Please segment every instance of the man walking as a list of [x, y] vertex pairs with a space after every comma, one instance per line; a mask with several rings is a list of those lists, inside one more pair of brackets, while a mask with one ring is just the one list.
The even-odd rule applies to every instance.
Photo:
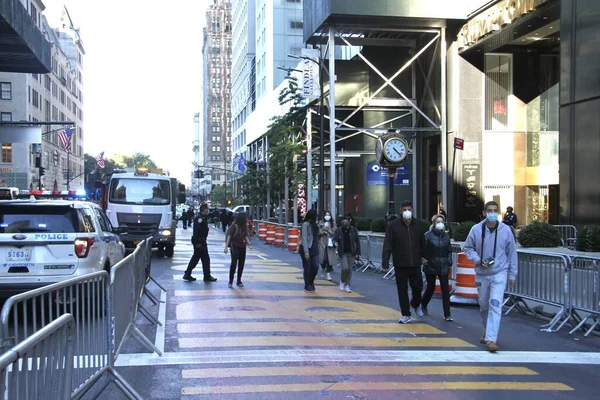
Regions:
[[[423, 317], [421, 306], [422, 277], [421, 266], [424, 259], [426, 246], [425, 240], [426, 226], [413, 218], [413, 210], [411, 201], [403, 201], [400, 208], [401, 219], [396, 219], [388, 223], [383, 246], [382, 265], [384, 271], [389, 270], [389, 259], [391, 254], [393, 258], [399, 302], [402, 315], [398, 323], [408, 324], [412, 321], [410, 307], [412, 306], [418, 317]], [[409, 303], [407, 282], [411, 285], [412, 299]]]
[[210, 267], [210, 258], [207, 246], [207, 238], [209, 231], [207, 216], [208, 216], [208, 205], [203, 203], [200, 207], [200, 214], [193, 221], [193, 230], [192, 243], [194, 247], [194, 252], [192, 257], [184, 274], [183, 279], [187, 281], [197, 281], [191, 274], [193, 270], [201, 259], [202, 265], [204, 278], [204, 282], [214, 282], [218, 280], [211, 276]]
[[469, 234], [463, 248], [466, 255], [475, 265], [477, 291], [484, 331], [480, 341], [486, 344], [488, 351], [495, 352], [499, 350], [497, 339], [502, 312], [502, 305], [504, 298], [504, 292], [508, 282], [509, 289], [513, 289], [518, 271], [518, 260], [514, 236], [509, 226], [499, 221], [499, 206], [495, 201], [486, 202], [483, 212], [486, 218], [483, 222], [474, 225]]

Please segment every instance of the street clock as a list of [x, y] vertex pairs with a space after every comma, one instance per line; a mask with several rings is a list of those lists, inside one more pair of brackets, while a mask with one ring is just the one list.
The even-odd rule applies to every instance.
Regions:
[[376, 148], [376, 154], [377, 162], [384, 167], [388, 168], [391, 167], [397, 167], [403, 164], [408, 156], [409, 148], [408, 143], [401, 133], [387, 133], [382, 135], [377, 139]]

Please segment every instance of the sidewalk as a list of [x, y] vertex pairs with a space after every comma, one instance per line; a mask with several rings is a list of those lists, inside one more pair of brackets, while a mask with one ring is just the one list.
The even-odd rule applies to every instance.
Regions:
[[[489, 354], [479, 342], [481, 326], [477, 308], [452, 308], [454, 322], [444, 322], [440, 300], [434, 299], [429, 307], [430, 315], [406, 325], [397, 324], [399, 313], [395, 283], [372, 273], [354, 273], [351, 294], [338, 289], [339, 270], [333, 273], [333, 282], [317, 280], [315, 293], [304, 293], [300, 256], [290, 251], [271, 247], [255, 240], [255, 248], [249, 252], [243, 279], [244, 288], [227, 289], [230, 256], [223, 254], [224, 236], [211, 227], [209, 246], [216, 283], [202, 283], [201, 264], [195, 272], [198, 282], [184, 282], [181, 278], [193, 249], [189, 243], [190, 231], [178, 230], [178, 245], [173, 259], [153, 260], [153, 276], [167, 288], [166, 303], [152, 310], [165, 322], [164, 328], [153, 329], [144, 319], [139, 321], [139, 326], [165, 350], [163, 357], [143, 352], [134, 345], [117, 359], [118, 368], [147, 399], [273, 399], [362, 398], [368, 399], [431, 398], [433, 391], [444, 390], [444, 399], [507, 398], [545, 399], [553, 395], [565, 399], [594, 398], [596, 366], [600, 364], [600, 340], [596, 336], [585, 339], [559, 332], [552, 334], [539, 332], [540, 321], [516, 314], [503, 318], [499, 341], [501, 352]], [[116, 399], [110, 390], [101, 397]]]

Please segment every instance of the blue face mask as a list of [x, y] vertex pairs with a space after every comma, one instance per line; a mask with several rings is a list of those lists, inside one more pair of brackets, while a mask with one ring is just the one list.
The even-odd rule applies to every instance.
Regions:
[[486, 217], [488, 221], [493, 222], [497, 222], [498, 220], [498, 213], [487, 213]]

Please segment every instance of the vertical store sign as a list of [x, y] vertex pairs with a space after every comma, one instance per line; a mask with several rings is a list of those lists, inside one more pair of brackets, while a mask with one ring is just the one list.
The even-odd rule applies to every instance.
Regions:
[[299, 183], [297, 187], [298, 192], [297, 196], [298, 200], [298, 206], [300, 210], [301, 213], [305, 213], [307, 212], [307, 208], [306, 195], [305, 185], [301, 183]]
[[466, 208], [474, 208], [478, 207], [479, 201], [479, 190], [481, 179], [481, 172], [479, 164], [463, 164], [463, 175], [462, 173], [463, 180], [462, 185], [464, 189], [464, 202], [463, 206]]
[[303, 48], [301, 53], [302, 57], [302, 67], [303, 75], [302, 94], [304, 98], [320, 98], [319, 67], [318, 63], [320, 58], [320, 49], [309, 49]]

